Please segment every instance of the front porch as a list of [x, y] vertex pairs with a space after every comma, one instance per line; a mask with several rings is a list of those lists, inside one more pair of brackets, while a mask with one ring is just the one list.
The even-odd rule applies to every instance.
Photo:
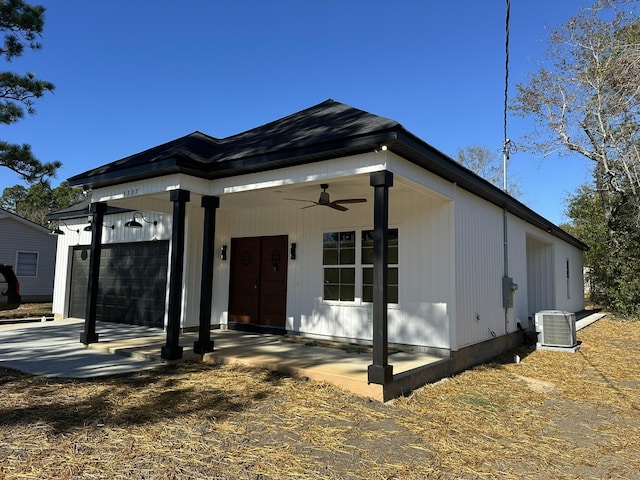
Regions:
[[[443, 370], [450, 364], [450, 359], [424, 353], [398, 351], [388, 356], [394, 368], [394, 380], [386, 385], [368, 384], [368, 368], [371, 364], [372, 356], [368, 349], [347, 344], [327, 346], [321, 342], [295, 340], [278, 335], [245, 332], [227, 329], [211, 331], [211, 337], [215, 346], [214, 351], [201, 355], [193, 353], [192, 346], [198, 338], [198, 332], [182, 332], [179, 344], [184, 348], [183, 360], [191, 360], [214, 364], [239, 364], [276, 371], [291, 375], [302, 376], [317, 381], [325, 381], [347, 391], [379, 401], [386, 401], [410, 391], [420, 385], [441, 378]], [[121, 324], [99, 323], [100, 341], [89, 345], [89, 349], [127, 356], [140, 360], [161, 360], [161, 348], [166, 340], [166, 335], [161, 329], [136, 326], [136, 337], [123, 336]], [[416, 385], [416, 374], [422, 380]]]

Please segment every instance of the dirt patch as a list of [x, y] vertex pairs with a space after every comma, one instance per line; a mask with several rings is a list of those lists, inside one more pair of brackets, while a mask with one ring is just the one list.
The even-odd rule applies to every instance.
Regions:
[[[95, 380], [53, 380], [0, 369], [0, 457], [0, 478], [51, 478], [74, 479], [113, 478], [160, 478], [272, 479], [293, 478], [344, 479], [415, 479], [640, 478], [640, 395], [634, 386], [639, 381], [640, 323], [622, 323], [603, 319], [577, 334], [582, 343], [579, 353], [516, 350], [493, 362], [415, 391], [411, 396], [382, 404], [351, 395], [329, 385], [238, 366], [217, 366], [187, 363], [132, 375]], [[521, 354], [522, 363], [511, 363], [515, 354]]]
[[545, 394], [552, 394], [559, 393], [559, 389], [554, 383], [520, 375], [513, 375], [517, 378], [524, 381], [528, 388], [535, 392]]

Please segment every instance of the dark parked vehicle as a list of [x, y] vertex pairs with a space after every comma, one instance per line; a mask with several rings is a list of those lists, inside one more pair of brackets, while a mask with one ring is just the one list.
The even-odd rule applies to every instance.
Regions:
[[6, 310], [18, 308], [21, 303], [20, 288], [19, 283], [15, 275], [11, 266], [0, 264], [0, 310]]

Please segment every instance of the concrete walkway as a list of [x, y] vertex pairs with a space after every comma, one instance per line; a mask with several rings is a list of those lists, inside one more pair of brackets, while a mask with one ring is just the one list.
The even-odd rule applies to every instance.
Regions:
[[580, 318], [576, 320], [576, 332], [588, 326], [606, 316], [606, 313], [595, 312], [597, 313], [592, 313]]

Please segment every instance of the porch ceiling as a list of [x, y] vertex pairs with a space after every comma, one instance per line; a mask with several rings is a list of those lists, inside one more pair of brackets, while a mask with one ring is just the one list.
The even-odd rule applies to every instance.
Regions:
[[221, 202], [221, 207], [230, 209], [257, 206], [273, 206], [277, 205], [303, 208], [318, 200], [322, 191], [321, 184], [325, 183], [329, 184], [328, 192], [332, 201], [340, 199], [353, 198], [365, 198], [371, 202], [374, 194], [368, 183], [368, 175], [348, 180], [322, 180], [300, 184], [287, 185], [244, 192], [232, 193], [220, 196]]

